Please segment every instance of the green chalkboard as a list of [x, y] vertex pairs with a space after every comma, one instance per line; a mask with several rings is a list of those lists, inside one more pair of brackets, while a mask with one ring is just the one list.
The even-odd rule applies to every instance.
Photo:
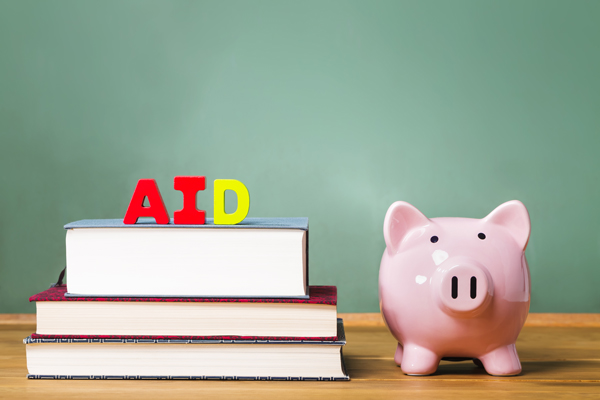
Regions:
[[378, 268], [384, 245], [381, 226], [388, 206], [396, 200], [409, 201], [429, 216], [482, 217], [504, 201], [518, 198], [529, 208], [533, 229], [527, 254], [532, 274], [532, 312], [600, 312], [600, 10], [599, 1], [321, 1], [14, 1], [0, 1], [0, 313], [34, 312], [27, 298], [55, 281], [65, 262], [64, 223], [86, 218], [122, 218], [138, 178], [156, 178], [170, 214], [181, 207], [181, 193], [172, 189], [175, 175], [206, 175], [208, 189], [197, 197], [200, 206], [212, 217], [212, 181], [219, 178], [241, 180], [251, 192], [250, 217], [309, 216], [311, 283], [338, 285], [340, 312], [374, 312], [378, 310]]

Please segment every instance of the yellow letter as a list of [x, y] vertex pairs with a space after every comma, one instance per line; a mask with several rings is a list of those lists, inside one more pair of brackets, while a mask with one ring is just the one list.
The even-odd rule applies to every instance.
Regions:
[[[214, 181], [214, 224], [223, 225], [234, 225], [244, 220], [248, 213], [250, 204], [249, 193], [247, 189], [243, 183], [237, 180], [229, 179], [218, 179]], [[236, 211], [230, 215], [225, 212], [225, 190], [232, 190], [236, 192], [238, 202]]]

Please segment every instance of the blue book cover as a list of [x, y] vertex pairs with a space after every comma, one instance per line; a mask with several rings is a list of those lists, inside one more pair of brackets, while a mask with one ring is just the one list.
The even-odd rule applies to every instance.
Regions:
[[153, 218], [142, 218], [137, 224], [125, 225], [122, 219], [101, 219], [81, 220], [64, 225], [67, 232], [67, 296], [90, 297], [198, 297], [221, 298], [309, 298], [308, 218], [304, 217], [288, 218], [247, 218], [237, 225], [215, 225], [212, 218], [207, 218], [205, 225], [156, 224]]

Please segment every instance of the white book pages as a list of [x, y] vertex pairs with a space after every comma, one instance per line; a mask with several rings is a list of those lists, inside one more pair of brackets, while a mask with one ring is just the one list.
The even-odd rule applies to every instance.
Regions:
[[70, 295], [106, 296], [251, 297], [301, 297], [307, 295], [307, 231], [298, 229], [204, 229], [182, 228], [76, 228], [67, 230], [66, 242], [68, 291]]

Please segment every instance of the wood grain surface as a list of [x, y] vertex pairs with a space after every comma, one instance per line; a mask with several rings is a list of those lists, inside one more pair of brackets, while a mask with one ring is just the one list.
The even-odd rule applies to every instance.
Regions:
[[[585, 314], [587, 313], [575, 314], [545, 313], [529, 313], [525, 326], [559, 326], [582, 327], [600, 327], [600, 314]], [[346, 326], [385, 326], [385, 325], [380, 313], [338, 313], [339, 317], [344, 319]], [[0, 325], [11, 325], [36, 324], [35, 314], [0, 314]]]
[[[551, 313], [530, 313], [526, 321], [525, 326], [555, 326], [578, 327], [600, 327], [600, 314], [583, 313], [577, 314]], [[344, 319], [346, 326], [386, 326], [380, 313], [339, 313], [339, 317]]]
[[35, 330], [35, 325], [14, 325], [0, 325], [0, 399], [96, 399], [109, 398], [114, 399], [212, 398], [309, 399], [361, 398], [385, 399], [392, 398], [436, 398], [512, 398], [600, 398], [600, 329], [595, 327], [525, 326], [517, 344], [524, 372], [518, 377], [492, 377], [470, 362], [442, 362], [436, 374], [426, 377], [408, 377], [392, 362], [396, 343], [385, 327], [348, 325], [346, 329], [348, 343], [344, 350], [344, 358], [352, 380], [348, 382], [323, 382], [177, 381], [47, 381], [26, 379], [25, 347], [21, 340]]

